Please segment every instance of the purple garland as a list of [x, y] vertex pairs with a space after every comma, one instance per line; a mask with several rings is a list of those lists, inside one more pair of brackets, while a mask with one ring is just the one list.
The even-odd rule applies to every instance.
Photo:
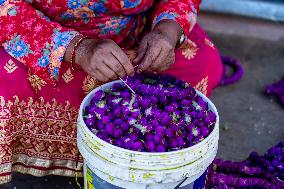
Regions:
[[275, 189], [284, 188], [284, 140], [277, 145], [271, 148], [262, 156], [255, 152], [252, 152], [247, 160], [240, 162], [225, 161], [220, 159], [215, 159], [209, 169], [208, 173], [208, 177], [206, 185], [206, 188], [214, 188], [218, 189], [227, 188], [264, 188]]
[[267, 86], [265, 91], [267, 95], [269, 95], [276, 96], [281, 104], [284, 106], [284, 76], [283, 78], [276, 82]]
[[[238, 60], [231, 57], [225, 56], [221, 56], [221, 58], [223, 65], [223, 75], [221, 80], [220, 83], [221, 86], [225, 86], [231, 84], [232, 84], [240, 80], [242, 77], [244, 73], [244, 70], [241, 64]], [[235, 72], [231, 75], [226, 75], [228, 74], [227, 71], [228, 70], [227, 67], [232, 67], [234, 71]]]

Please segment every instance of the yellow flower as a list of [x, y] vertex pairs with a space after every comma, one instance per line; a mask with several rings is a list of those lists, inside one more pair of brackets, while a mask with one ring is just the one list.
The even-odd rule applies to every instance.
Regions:
[[180, 47], [180, 49], [185, 58], [189, 59], [189, 60], [195, 57], [197, 53], [198, 49], [197, 45], [192, 41], [189, 39], [187, 39], [184, 44]]
[[14, 7], [15, 5], [7, 3], [10, 1], [7, 1], [3, 3], [0, 7], [0, 16], [7, 16], [8, 13], [10, 9]]
[[74, 10], [74, 16], [77, 18], [82, 18], [83, 13], [85, 16], [85, 17], [89, 18], [90, 17], [94, 14], [92, 10], [87, 7], [84, 7]]
[[50, 62], [53, 67], [60, 67], [58, 66], [62, 63], [61, 62], [60, 58], [64, 56], [65, 51], [65, 47], [61, 46], [59, 47], [51, 53], [50, 58]]

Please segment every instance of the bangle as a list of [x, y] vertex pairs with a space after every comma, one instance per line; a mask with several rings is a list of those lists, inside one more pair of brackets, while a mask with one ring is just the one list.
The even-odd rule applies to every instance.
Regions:
[[84, 39], [89, 38], [85, 36], [83, 36], [75, 43], [71, 56], [71, 60], [70, 62], [72, 70], [78, 71], [82, 71], [82, 68], [77, 68], [73, 65], [75, 65], [75, 60], [76, 50], [80, 44]]
[[177, 43], [175, 48], [177, 49], [182, 46], [186, 39], [186, 37], [184, 33], [185, 32], [183, 32], [178, 42], [179, 43]]

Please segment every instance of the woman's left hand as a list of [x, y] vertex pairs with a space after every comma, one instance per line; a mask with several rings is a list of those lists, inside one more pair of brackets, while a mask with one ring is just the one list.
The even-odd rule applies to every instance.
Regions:
[[134, 64], [138, 64], [138, 72], [149, 71], [157, 72], [166, 70], [168, 68], [174, 63], [175, 59], [175, 48], [177, 43], [179, 39], [182, 34], [182, 30], [180, 26], [175, 21], [169, 20], [164, 20], [155, 26], [154, 30], [146, 35], [142, 40], [139, 46], [137, 53], [137, 57], [133, 60]]

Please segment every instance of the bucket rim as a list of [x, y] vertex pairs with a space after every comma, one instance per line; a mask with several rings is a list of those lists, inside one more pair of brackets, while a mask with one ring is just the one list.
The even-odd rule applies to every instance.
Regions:
[[219, 115], [216, 107], [211, 100], [202, 93], [199, 91], [195, 89], [196, 92], [198, 96], [202, 97], [208, 104], [211, 110], [215, 113], [216, 117], [216, 123], [214, 124], [214, 128], [210, 134], [204, 139], [200, 142], [191, 146], [190, 147], [175, 151], [165, 152], [142, 152], [125, 149], [111, 144], [103, 140], [98, 137], [93, 133], [90, 130], [86, 125], [83, 119], [83, 114], [86, 102], [90, 100], [96, 91], [97, 92], [99, 90], [103, 90], [103, 88], [106, 88], [116, 83], [120, 83], [123, 84], [123, 82], [119, 80], [109, 82], [97, 87], [90, 92], [83, 100], [80, 106], [79, 112], [78, 121], [84, 128], [85, 132], [87, 132], [87, 134], [92, 136], [97, 140], [104, 145], [114, 149], [129, 153], [136, 155], [158, 156], [173, 155], [179, 154], [182, 153], [193, 150], [204, 144], [218, 131], [219, 123]]

